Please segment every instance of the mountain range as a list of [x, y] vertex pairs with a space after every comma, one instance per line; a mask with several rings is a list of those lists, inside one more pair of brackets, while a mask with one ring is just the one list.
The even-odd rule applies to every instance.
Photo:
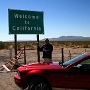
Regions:
[[[57, 38], [47, 38], [51, 41], [90, 41], [90, 37], [77, 36], [61, 36]], [[44, 40], [46, 39], [42, 39], [42, 41]]]
[[[47, 38], [51, 41], [90, 41], [90, 37], [77, 36], [59, 36], [61, 37], [53, 38]], [[16, 40], [19, 42], [24, 42], [31, 41], [32, 42], [37, 40]], [[14, 42], [14, 40], [10, 40], [8, 41], [3, 41], [6, 42]], [[45, 39], [39, 40], [40, 41], [45, 41], [46, 38], [43, 38]], [[4, 42], [2, 41], [0, 41], [0, 42]]]

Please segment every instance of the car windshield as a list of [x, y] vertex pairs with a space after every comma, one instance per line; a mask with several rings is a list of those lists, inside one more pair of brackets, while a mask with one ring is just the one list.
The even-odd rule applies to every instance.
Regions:
[[85, 54], [83, 54], [81, 55], [76, 57], [70, 60], [63, 63], [63, 67], [65, 67], [75, 62], [84, 57], [85, 57]]

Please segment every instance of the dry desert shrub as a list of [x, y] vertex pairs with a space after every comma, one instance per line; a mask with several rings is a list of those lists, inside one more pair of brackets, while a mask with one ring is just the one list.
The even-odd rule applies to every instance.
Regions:
[[[90, 41], [51, 41], [49, 42], [53, 45], [54, 49], [58, 49], [56, 50], [63, 48], [89, 48], [90, 46]], [[27, 41], [23, 42], [17, 42], [17, 50], [19, 50], [25, 46], [26, 48], [27, 49], [32, 50], [36, 50], [37, 48], [37, 42], [35, 41]], [[12, 46], [12, 50], [13, 48], [14, 50], [15, 44], [14, 42], [0, 42], [0, 49], [9, 49], [10, 47], [11, 46]], [[39, 44], [41, 46], [46, 43], [44, 41], [40, 41]]]

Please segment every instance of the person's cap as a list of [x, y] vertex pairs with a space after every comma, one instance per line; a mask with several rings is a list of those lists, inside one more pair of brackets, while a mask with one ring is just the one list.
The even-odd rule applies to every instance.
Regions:
[[45, 38], [45, 41], [49, 41], [48, 37], [46, 40]]

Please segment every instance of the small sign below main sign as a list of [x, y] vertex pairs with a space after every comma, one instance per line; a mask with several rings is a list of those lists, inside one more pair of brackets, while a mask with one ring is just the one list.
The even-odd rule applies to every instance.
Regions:
[[9, 34], [44, 34], [44, 28], [43, 15], [44, 13], [43, 12], [33, 11], [18, 10], [8, 9], [9, 19]]

